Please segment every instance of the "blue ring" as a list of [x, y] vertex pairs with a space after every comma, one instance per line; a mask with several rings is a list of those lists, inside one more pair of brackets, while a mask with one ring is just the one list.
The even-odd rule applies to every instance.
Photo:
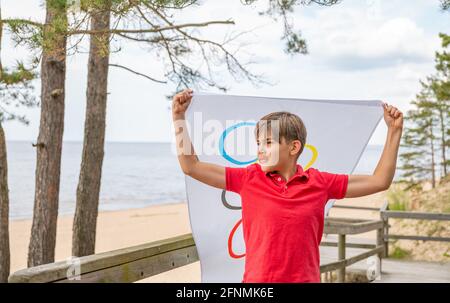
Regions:
[[229, 156], [225, 150], [224, 145], [225, 140], [227, 135], [239, 127], [244, 126], [249, 126], [256, 125], [256, 123], [254, 122], [241, 122], [239, 123], [234, 125], [226, 129], [222, 134], [220, 138], [219, 145], [219, 149], [220, 155], [230, 162], [239, 165], [246, 165], [254, 162], [258, 159], [256, 157], [255, 159], [248, 161], [239, 161]]

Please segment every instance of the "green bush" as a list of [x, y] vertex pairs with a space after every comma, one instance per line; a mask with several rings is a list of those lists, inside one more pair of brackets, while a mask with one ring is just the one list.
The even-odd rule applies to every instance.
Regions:
[[404, 211], [408, 209], [408, 205], [409, 197], [407, 192], [398, 186], [395, 186], [390, 188], [387, 194], [387, 196], [389, 203], [389, 209], [391, 210], [400, 211]]
[[393, 251], [391, 250], [389, 257], [397, 259], [402, 259], [408, 257], [410, 255], [410, 251], [403, 249], [397, 246], [395, 246]]

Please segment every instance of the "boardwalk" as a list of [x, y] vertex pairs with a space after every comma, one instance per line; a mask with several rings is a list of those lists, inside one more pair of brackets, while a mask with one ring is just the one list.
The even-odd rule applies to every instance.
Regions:
[[[419, 261], [410, 261], [387, 258], [382, 259], [382, 267], [381, 278], [372, 282], [375, 283], [450, 283], [450, 263], [429, 262]], [[337, 249], [334, 247], [320, 247], [321, 257], [321, 264], [331, 262], [337, 259]], [[364, 260], [354, 264], [347, 268], [347, 274], [350, 273], [358, 274], [362, 276], [366, 275], [367, 270], [371, 264]], [[350, 257], [365, 251], [364, 249], [350, 248], [346, 248], [346, 256]], [[361, 243], [365, 241], [357, 241]]]
[[378, 283], [409, 283], [413, 282], [426, 283], [450, 283], [450, 263], [427, 262], [411, 261], [406, 261], [391, 259], [383, 259], [383, 265], [381, 279], [373, 282]]

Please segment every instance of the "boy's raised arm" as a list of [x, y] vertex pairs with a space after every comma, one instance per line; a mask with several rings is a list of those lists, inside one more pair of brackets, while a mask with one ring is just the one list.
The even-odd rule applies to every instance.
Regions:
[[347, 190], [345, 197], [350, 198], [363, 196], [386, 190], [389, 188], [395, 174], [397, 157], [403, 128], [403, 113], [396, 108], [390, 105], [384, 104], [384, 119], [388, 128], [388, 132], [385, 145], [380, 159], [373, 175], [349, 175]]
[[210, 163], [200, 162], [195, 152], [188, 133], [185, 118], [185, 113], [192, 99], [193, 90], [187, 89], [173, 96], [172, 110], [172, 114], [174, 125], [176, 141], [176, 146], [178, 159], [183, 172], [193, 178], [201, 182], [220, 189], [226, 189], [225, 167]]

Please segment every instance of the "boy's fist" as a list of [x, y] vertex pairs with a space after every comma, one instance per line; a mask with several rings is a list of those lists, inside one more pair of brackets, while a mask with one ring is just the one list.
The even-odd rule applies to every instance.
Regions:
[[192, 99], [193, 94], [193, 90], [191, 89], [186, 89], [178, 93], [173, 97], [172, 110], [173, 117], [184, 117], [184, 115]]
[[395, 129], [400, 129], [400, 131], [403, 127], [403, 113], [395, 107], [392, 106], [387, 104], [388, 103], [383, 103], [384, 113], [384, 119], [389, 129], [390, 128]]

